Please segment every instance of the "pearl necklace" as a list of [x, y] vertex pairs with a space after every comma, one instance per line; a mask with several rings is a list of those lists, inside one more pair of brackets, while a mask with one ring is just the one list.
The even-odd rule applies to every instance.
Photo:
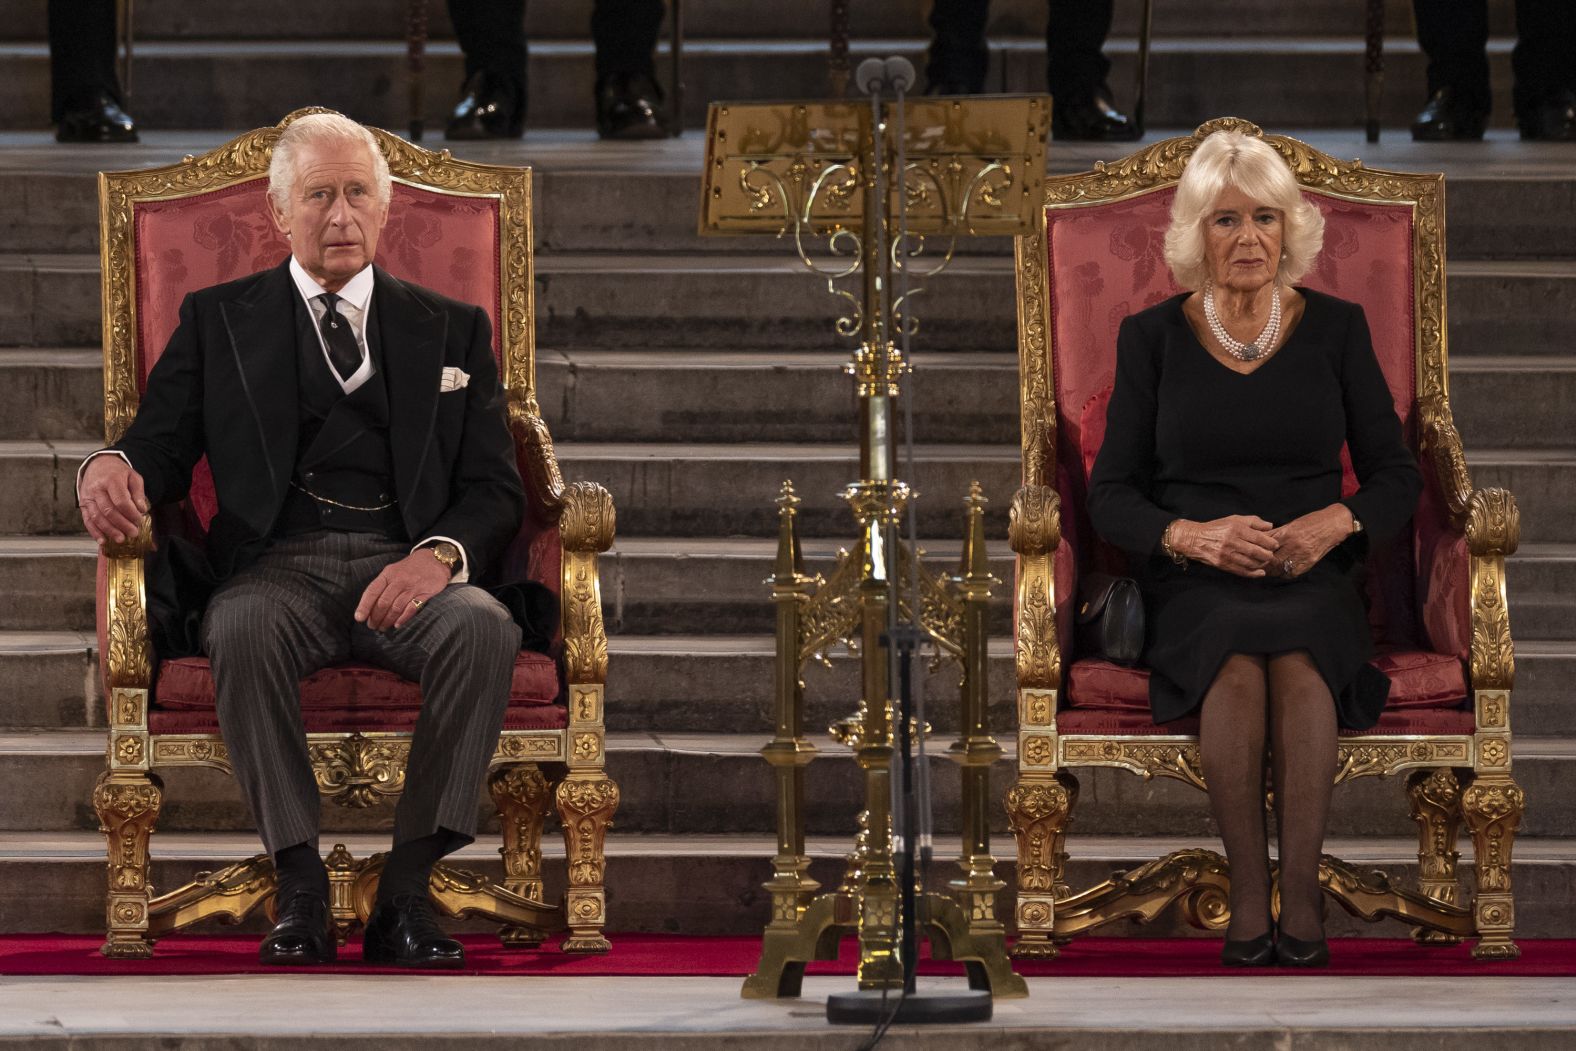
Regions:
[[1212, 282], [1207, 282], [1203, 292], [1203, 310], [1213, 335], [1222, 348], [1235, 358], [1245, 362], [1254, 361], [1268, 354], [1275, 345], [1281, 324], [1281, 299], [1277, 284], [1272, 291], [1272, 301], [1269, 319], [1255, 342], [1243, 343], [1231, 337], [1220, 320], [1216, 308]]

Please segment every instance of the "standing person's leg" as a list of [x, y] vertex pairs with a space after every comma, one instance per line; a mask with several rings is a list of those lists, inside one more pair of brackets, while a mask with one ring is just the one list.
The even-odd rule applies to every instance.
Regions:
[[137, 141], [133, 120], [120, 109], [124, 105], [116, 69], [116, 0], [49, 0], [47, 12], [51, 67], [51, 120], [57, 127], [57, 138], [63, 142], [104, 142]]
[[1053, 135], [1058, 138], [1100, 141], [1132, 141], [1138, 133], [1131, 120], [1115, 108], [1107, 81], [1110, 64], [1103, 51], [1112, 21], [1113, 0], [1049, 0], [1047, 23], [1047, 84], [1053, 99]]
[[1513, 54], [1515, 111], [1523, 139], [1554, 141], [1576, 141], [1576, 16], [1567, 0], [1517, 0], [1516, 11], [1518, 41]]
[[527, 110], [527, 43], [524, 26], [525, 0], [448, 0], [449, 14], [465, 60], [465, 82], [445, 136], [451, 139], [476, 139], [520, 137]]
[[[349, 631], [355, 598], [346, 606], [344, 596], [367, 584], [357, 577], [343, 534], [323, 532], [281, 540], [256, 561], [219, 587], [207, 607], [201, 633], [216, 687], [216, 712], [230, 761], [264, 845], [275, 861], [280, 924], [261, 947], [265, 962], [309, 962], [332, 957], [331, 942], [323, 944], [329, 880], [318, 850], [320, 799], [307, 748], [298, 687], [303, 676], [349, 656]], [[312, 901], [306, 916], [293, 917], [290, 907], [299, 896]]]
[[1263, 965], [1269, 962], [1267, 939], [1270, 929], [1270, 891], [1264, 799], [1267, 686], [1264, 658], [1254, 655], [1232, 654], [1222, 666], [1202, 701], [1200, 732], [1201, 761], [1212, 811], [1225, 847], [1230, 873], [1230, 918], [1224, 962], [1240, 965]]
[[664, 0], [594, 0], [591, 17], [591, 31], [595, 47], [595, 93], [598, 132], [603, 138], [648, 139], [666, 137], [667, 131], [661, 109], [663, 95], [655, 76], [654, 52], [664, 16]]
[[986, 31], [989, 12], [989, 0], [934, 0], [929, 18], [932, 35], [926, 65], [927, 92], [934, 94], [978, 94], [984, 92], [989, 59]]
[[1412, 126], [1413, 139], [1420, 141], [1481, 138], [1492, 103], [1486, 49], [1488, 34], [1487, 0], [1412, 0], [1419, 43], [1426, 56], [1428, 101]]
[[1306, 966], [1322, 966], [1329, 958], [1323, 930], [1323, 894], [1318, 875], [1338, 759], [1338, 727], [1334, 699], [1306, 650], [1273, 656], [1269, 661], [1271, 764], [1274, 782], [1279, 846], [1281, 961]]
[[475, 837], [480, 791], [501, 731], [521, 632], [504, 606], [477, 587], [456, 584], [433, 596], [402, 628], [381, 633], [358, 624], [351, 633], [352, 655], [387, 668], [421, 684], [423, 702], [406, 767], [406, 783], [396, 811], [394, 845], [380, 878], [374, 915], [368, 926], [365, 951], [368, 959], [414, 966], [460, 966], [464, 951], [438, 928], [426, 897], [433, 864]]

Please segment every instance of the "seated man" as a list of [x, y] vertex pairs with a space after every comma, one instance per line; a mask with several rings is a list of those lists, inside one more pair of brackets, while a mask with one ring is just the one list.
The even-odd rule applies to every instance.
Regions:
[[203, 650], [211, 661], [219, 725], [238, 780], [277, 872], [277, 925], [260, 946], [265, 964], [311, 964], [334, 959], [326, 869], [318, 851], [319, 796], [308, 754], [299, 702], [299, 680], [315, 670], [347, 659], [374, 663], [420, 683], [423, 698], [395, 820], [394, 840], [364, 939], [367, 961], [412, 966], [463, 966], [463, 949], [438, 928], [426, 892], [435, 861], [473, 839], [479, 791], [500, 732], [521, 632], [503, 605], [471, 582], [486, 573], [518, 528], [524, 504], [485, 312], [397, 279], [371, 264], [392, 202], [388, 167], [369, 131], [344, 117], [322, 113], [289, 124], [274, 149], [268, 178], [271, 218], [291, 245], [291, 257], [267, 271], [189, 294], [181, 306], [179, 326], [150, 374], [139, 413], [121, 440], [88, 458], [78, 475], [84, 525], [100, 543], [134, 535], [144, 512], [187, 496], [195, 463], [206, 454], [219, 504], [202, 551], [179, 539], [162, 540], [150, 577], [152, 635], [161, 657]]
[[[450, 139], [518, 138], [522, 134], [527, 108], [527, 44], [524, 26], [525, 0], [449, 0], [448, 9], [465, 61], [465, 83], [445, 135]], [[648, 139], [666, 137], [667, 131], [661, 109], [662, 93], [656, 82], [653, 53], [664, 14], [663, 0], [594, 0], [591, 12], [591, 31], [595, 47], [595, 96], [598, 133], [605, 139]]]

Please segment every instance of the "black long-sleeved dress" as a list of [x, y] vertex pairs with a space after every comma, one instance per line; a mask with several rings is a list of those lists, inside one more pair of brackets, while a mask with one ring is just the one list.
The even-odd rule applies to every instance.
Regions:
[[[1228, 655], [1308, 651], [1334, 696], [1341, 726], [1360, 729], [1375, 724], [1388, 696], [1389, 679], [1367, 663], [1374, 650], [1360, 586], [1368, 546], [1383, 545], [1400, 532], [1412, 514], [1422, 487], [1359, 305], [1301, 288], [1306, 300], [1303, 318], [1280, 349], [1255, 371], [1242, 375], [1221, 364], [1203, 347], [1183, 314], [1183, 294], [1123, 320], [1118, 337], [1116, 374], [1104, 439], [1091, 474], [1089, 510], [1093, 525], [1104, 538], [1127, 553], [1145, 599], [1151, 709], [1157, 723], [1194, 712]], [[1339, 501], [1350, 508], [1365, 530], [1333, 548], [1315, 567], [1295, 579], [1240, 577], [1194, 562], [1178, 567], [1160, 549], [1161, 534], [1173, 518], [1203, 521], [1239, 514], [1259, 516], [1278, 526]], [[1360, 489], [1342, 501], [1340, 452], [1346, 442]]]

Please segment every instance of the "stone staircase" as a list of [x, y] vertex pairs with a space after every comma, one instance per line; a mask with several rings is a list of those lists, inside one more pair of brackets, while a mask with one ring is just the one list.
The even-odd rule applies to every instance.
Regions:
[[[854, 476], [853, 401], [824, 293], [774, 241], [696, 237], [700, 136], [638, 146], [595, 144], [584, 131], [532, 131], [523, 143], [465, 145], [460, 156], [537, 167], [539, 388], [566, 475], [608, 485], [618, 506], [619, 537], [602, 570], [610, 630], [609, 763], [625, 798], [609, 843], [611, 928], [751, 932], [764, 924], [773, 828], [772, 780], [755, 751], [769, 733], [772, 644], [768, 591], [777, 486], [791, 476], [800, 492], [810, 568], [824, 571], [852, 528], [837, 491]], [[102, 429], [95, 170], [163, 164], [312, 101], [399, 128], [404, 118], [397, 28], [374, 0], [349, 0], [308, 24], [294, 0], [256, 0], [243, 20], [224, 5], [139, 4], [138, 115], [151, 130], [138, 148], [56, 148], [38, 131], [0, 132], [0, 468], [0, 654], [0, 930], [95, 930], [102, 920], [103, 844], [87, 799], [104, 750], [93, 633], [93, 548], [76, 523], [71, 477]], [[1447, 171], [1452, 396], [1476, 482], [1512, 488], [1523, 510], [1523, 548], [1510, 564], [1512, 622], [1517, 642], [1516, 773], [1530, 800], [1516, 855], [1519, 930], [1527, 936], [1576, 935], [1568, 905], [1576, 890], [1576, 718], [1568, 687], [1576, 670], [1576, 175], [1568, 150], [1525, 148], [1499, 132], [1482, 145], [1418, 148], [1394, 130], [1377, 150], [1360, 143], [1360, 40], [1351, 3], [1205, 0], [1181, 15], [1160, 5], [1152, 122], [1177, 129], [1232, 111], [1379, 167]], [[978, 243], [926, 292], [915, 379], [921, 531], [938, 563], [956, 558], [967, 482], [985, 485], [995, 573], [1011, 580], [1004, 511], [1018, 480], [1013, 282], [1008, 244]], [[689, 0], [691, 98], [818, 94], [824, 79], [823, 4], [806, 0], [761, 5]], [[1074, 880], [1083, 883], [1211, 834], [1203, 797], [1182, 787], [1105, 771], [1086, 778], [1072, 843]], [[233, 783], [209, 770], [170, 771], [153, 878], [161, 889], [258, 850]], [[533, 2], [535, 120], [578, 127], [589, 123], [589, 53], [581, 4]], [[1409, 872], [1416, 851], [1399, 784], [1365, 779], [1337, 792], [1331, 848], [1351, 860]], [[806, 801], [817, 880], [836, 881], [859, 799], [853, 760], [825, 740]], [[0, 126], [29, 127], [46, 111], [41, 19], [29, 8], [0, 29]], [[996, 58], [1009, 87], [1037, 90], [1039, 0], [997, 0]], [[921, 50], [915, 4], [854, 5], [858, 54]], [[992, 727], [1011, 743], [1013, 681], [1005, 590], [996, 603], [990, 677]], [[853, 663], [807, 669], [811, 728], [848, 714], [856, 701]], [[362, 853], [381, 848], [392, 812], [326, 810], [325, 837]], [[1419, 76], [1408, 25], [1394, 24], [1390, 127], [1404, 123]], [[957, 823], [957, 777], [938, 764], [935, 799], [944, 852]], [[438, 40], [428, 89], [435, 116], [456, 79], [453, 47]], [[1075, 172], [1120, 149], [1052, 144], [1050, 167]], [[943, 667], [928, 680], [933, 720], [946, 732], [955, 671]], [[1123, 3], [1113, 47], [1121, 85], [1132, 50], [1131, 13]], [[495, 868], [497, 844], [485, 837], [465, 852], [467, 865]], [[289, 73], [331, 57], [336, 71], [327, 82]], [[548, 832], [549, 885], [562, 880], [561, 847]], [[1331, 915], [1332, 930], [1396, 934]], [[993, 780], [999, 797], [1012, 777], [1004, 763]]]

